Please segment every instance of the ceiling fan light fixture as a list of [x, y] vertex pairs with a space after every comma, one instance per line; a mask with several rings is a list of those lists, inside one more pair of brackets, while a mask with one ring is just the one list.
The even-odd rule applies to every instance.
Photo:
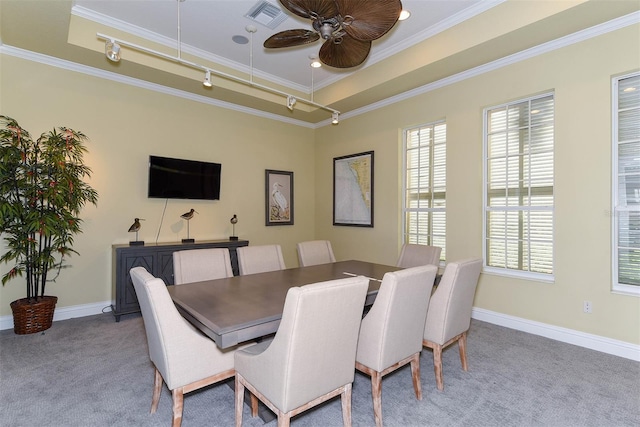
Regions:
[[105, 40], [105, 54], [108, 59], [113, 62], [119, 62], [121, 58], [120, 51], [120, 45], [112, 39]]
[[208, 88], [212, 87], [211, 76], [211, 72], [210, 70], [206, 70], [205, 72], [205, 76], [203, 82], [203, 86], [207, 87]]
[[297, 99], [293, 96], [289, 95], [287, 98], [287, 108], [291, 111], [293, 111], [294, 107], [295, 103], [296, 105]]
[[339, 112], [335, 111], [332, 114], [332, 119], [331, 123], [334, 125], [340, 124], [339, 123]]

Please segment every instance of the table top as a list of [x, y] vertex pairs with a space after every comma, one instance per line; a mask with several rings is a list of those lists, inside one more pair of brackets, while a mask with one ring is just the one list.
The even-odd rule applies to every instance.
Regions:
[[373, 303], [383, 277], [386, 272], [401, 270], [397, 267], [351, 260], [313, 266], [294, 268], [263, 273], [219, 279], [167, 287], [176, 307], [186, 319], [208, 336], [213, 339], [220, 348], [227, 348], [248, 340], [252, 340], [276, 332], [281, 318], [287, 291], [291, 287], [360, 275], [371, 278], [365, 306]]

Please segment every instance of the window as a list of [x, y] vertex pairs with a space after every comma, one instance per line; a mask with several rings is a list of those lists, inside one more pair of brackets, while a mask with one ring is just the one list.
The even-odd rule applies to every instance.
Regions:
[[613, 269], [613, 290], [622, 292], [640, 294], [640, 73], [613, 79], [613, 180]]
[[552, 93], [515, 102], [485, 110], [484, 166], [484, 257], [487, 270], [500, 274], [514, 275], [549, 281], [553, 281], [554, 193], [554, 97]]
[[403, 243], [421, 244], [442, 247], [441, 260], [446, 258], [445, 242], [446, 238], [446, 125], [443, 121], [405, 130], [404, 135], [404, 150], [403, 223]]

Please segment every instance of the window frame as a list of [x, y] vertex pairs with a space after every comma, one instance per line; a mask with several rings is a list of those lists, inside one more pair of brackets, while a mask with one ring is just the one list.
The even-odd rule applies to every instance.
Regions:
[[[500, 104], [487, 107], [483, 109], [483, 179], [482, 236], [483, 272], [500, 276], [518, 278], [546, 283], [555, 283], [555, 258], [556, 254], [555, 245], [556, 228], [555, 223], [556, 218], [555, 211], [555, 149], [556, 145], [555, 136], [555, 124], [556, 118], [555, 101], [556, 103], [555, 91], [549, 91], [543, 93], [518, 99]], [[530, 103], [535, 100], [550, 96], [553, 98], [554, 103], [553, 120], [553, 151], [554, 155], [553, 166], [553, 202], [551, 210], [552, 218], [551, 222], [552, 232], [551, 242], [553, 250], [553, 254], [551, 259], [552, 267], [552, 273], [547, 273], [535, 272], [504, 267], [489, 266], [487, 260], [490, 258], [487, 250], [487, 219], [489, 210], [488, 185], [488, 167], [489, 121], [489, 114], [491, 111], [512, 106], [526, 102]], [[519, 205], [516, 210], [522, 207]], [[536, 211], [534, 207], [531, 211]], [[506, 213], [510, 209], [505, 209]]]
[[[441, 236], [445, 242], [442, 246], [440, 265], [444, 265], [446, 258], [446, 169], [445, 172], [445, 184], [444, 197], [445, 203], [444, 207], [418, 208], [411, 208], [407, 207], [408, 176], [407, 161], [408, 142], [407, 137], [410, 131], [432, 127], [432, 131], [435, 135], [435, 128], [442, 125], [445, 125], [445, 170], [446, 165], [447, 132], [445, 119], [439, 120], [405, 128], [402, 131], [402, 184], [401, 188], [402, 194], [401, 201], [402, 205], [401, 216], [402, 214], [401, 225], [401, 244], [410, 243], [417, 243], [407, 241], [406, 237], [411, 233], [407, 233], [407, 212], [443, 212], [445, 217], [445, 235]], [[433, 230], [430, 225], [428, 233], [429, 245], [433, 245]], [[430, 156], [429, 174], [433, 178], [433, 172], [434, 157]], [[433, 153], [433, 144], [430, 149]], [[429, 188], [433, 191], [433, 185]], [[433, 180], [429, 181], [433, 184]]]
[[625, 211], [638, 211], [640, 208], [627, 206], [621, 209], [618, 204], [619, 198], [618, 187], [619, 189], [618, 175], [619, 159], [618, 150], [620, 145], [618, 139], [619, 130], [618, 115], [619, 100], [618, 95], [620, 81], [630, 78], [636, 77], [640, 77], [640, 71], [612, 77], [612, 82], [611, 86], [612, 90], [612, 103], [611, 107], [612, 115], [612, 154], [611, 158], [612, 164], [612, 182], [611, 205], [612, 218], [611, 225], [611, 258], [612, 266], [611, 270], [612, 274], [611, 278], [612, 282], [611, 291], [615, 293], [640, 297], [640, 286], [621, 283], [619, 283], [619, 213], [621, 210]]

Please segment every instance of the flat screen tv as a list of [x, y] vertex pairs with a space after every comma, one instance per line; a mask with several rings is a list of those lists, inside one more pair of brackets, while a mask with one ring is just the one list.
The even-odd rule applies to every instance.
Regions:
[[220, 200], [221, 164], [156, 156], [150, 155], [149, 160], [148, 191], [148, 198], [191, 199]]

